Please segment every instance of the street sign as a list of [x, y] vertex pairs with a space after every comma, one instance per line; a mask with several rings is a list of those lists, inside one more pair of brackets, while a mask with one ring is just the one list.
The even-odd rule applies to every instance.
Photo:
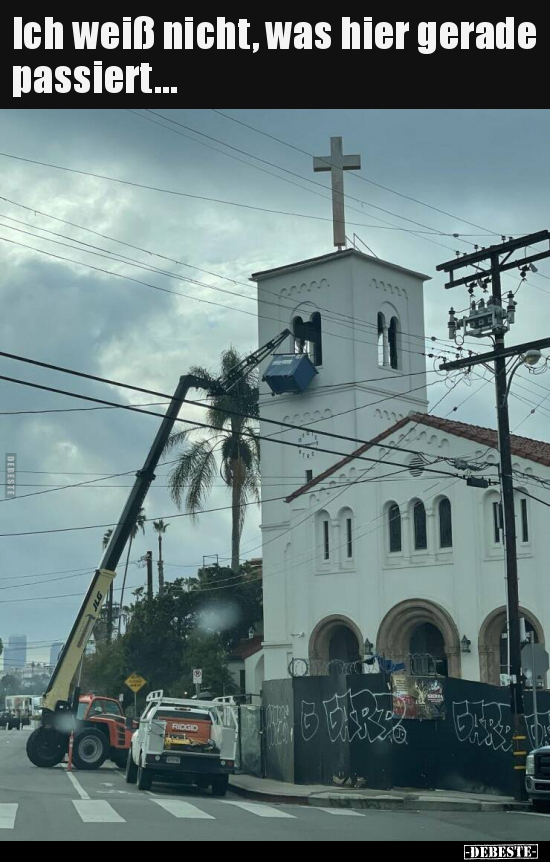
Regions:
[[197, 685], [202, 683], [202, 669], [194, 669], [193, 672], [193, 683]]
[[135, 673], [129, 676], [125, 681], [125, 683], [130, 689], [136, 693], [145, 685], [147, 681], [142, 677]]
[[533, 676], [538, 677], [543, 676], [548, 672], [550, 665], [549, 655], [543, 644], [534, 644], [528, 643], [522, 648], [521, 653], [522, 667], [524, 671], [530, 671]]

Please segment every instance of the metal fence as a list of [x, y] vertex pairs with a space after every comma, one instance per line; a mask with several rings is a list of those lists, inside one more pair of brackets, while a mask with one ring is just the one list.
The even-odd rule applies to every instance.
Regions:
[[291, 677], [334, 675], [343, 676], [347, 675], [377, 673], [383, 672], [390, 673], [401, 671], [413, 676], [446, 676], [446, 661], [433, 656], [427, 653], [410, 653], [405, 655], [394, 656], [384, 655], [375, 655], [362, 660], [348, 662], [338, 659], [329, 660], [317, 659], [293, 658], [288, 666], [288, 672]]

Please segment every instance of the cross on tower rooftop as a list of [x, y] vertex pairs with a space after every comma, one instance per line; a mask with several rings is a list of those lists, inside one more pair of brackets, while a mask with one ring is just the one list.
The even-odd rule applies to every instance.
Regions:
[[332, 191], [334, 238], [334, 244], [340, 250], [346, 246], [345, 220], [344, 181], [343, 171], [348, 170], [359, 170], [361, 166], [361, 155], [344, 156], [343, 151], [343, 137], [331, 137], [331, 155], [327, 157], [316, 157], [313, 161], [314, 172], [331, 171], [332, 181]]

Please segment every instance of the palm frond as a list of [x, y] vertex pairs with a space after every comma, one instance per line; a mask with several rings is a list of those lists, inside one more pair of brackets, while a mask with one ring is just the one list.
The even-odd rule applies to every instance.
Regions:
[[189, 436], [195, 429], [190, 427], [183, 430], [173, 433], [169, 438], [166, 444], [164, 449], [164, 453], [168, 452], [176, 446], [180, 445], [186, 442]]
[[190, 444], [188, 449], [180, 455], [176, 466], [169, 475], [169, 483], [172, 499], [180, 509], [185, 497], [185, 506], [188, 512], [194, 512], [203, 507], [205, 498], [212, 486], [216, 473], [216, 462], [213, 448], [209, 440], [204, 438]]

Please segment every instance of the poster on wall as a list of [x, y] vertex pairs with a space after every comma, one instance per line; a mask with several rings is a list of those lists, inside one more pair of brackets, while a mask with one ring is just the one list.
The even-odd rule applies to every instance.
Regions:
[[435, 719], [442, 718], [444, 714], [444, 702], [443, 679], [434, 677], [409, 676], [405, 674], [393, 674], [392, 679], [393, 707], [394, 715], [402, 719]]

